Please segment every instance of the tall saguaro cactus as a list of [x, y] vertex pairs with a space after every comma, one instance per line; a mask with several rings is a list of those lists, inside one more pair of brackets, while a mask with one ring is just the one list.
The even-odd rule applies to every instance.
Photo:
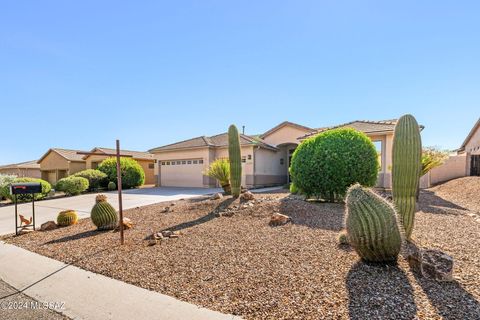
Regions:
[[242, 172], [241, 163], [241, 157], [240, 140], [238, 131], [235, 125], [231, 125], [228, 130], [228, 146], [230, 166], [230, 174], [231, 194], [235, 197], [239, 197], [241, 190], [241, 176]]
[[417, 121], [412, 115], [404, 115], [398, 121], [395, 127], [394, 140], [393, 139], [392, 180], [393, 185], [392, 188], [394, 203], [405, 231], [406, 238], [410, 240], [414, 224], [414, 220], [416, 209], [416, 194], [418, 189], [421, 170], [421, 161], [422, 149], [420, 131]]
[[349, 242], [362, 259], [372, 262], [387, 262], [396, 260], [401, 248], [402, 239], [397, 220], [395, 209], [389, 202], [369, 189], [361, 187], [358, 183], [348, 189], [346, 200], [347, 215], [346, 216], [346, 225]]

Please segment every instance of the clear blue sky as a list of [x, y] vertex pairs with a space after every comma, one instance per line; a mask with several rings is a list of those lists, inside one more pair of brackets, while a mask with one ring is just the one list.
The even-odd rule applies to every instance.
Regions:
[[[89, 149], [95, 146], [113, 147], [116, 138], [120, 138], [124, 149], [143, 150], [196, 136], [220, 133], [231, 123], [246, 126], [246, 134], [262, 133], [285, 119], [312, 127], [332, 125], [357, 119], [377, 120], [395, 118], [404, 113], [413, 113], [426, 128], [423, 133], [424, 144], [458, 148], [480, 114], [480, 1], [255, 1], [129, 1], [45, 1], [3, 1], [0, 6], [0, 119], [2, 138], [0, 142], [0, 164], [39, 158], [50, 147]], [[32, 132], [22, 137], [23, 128]]]

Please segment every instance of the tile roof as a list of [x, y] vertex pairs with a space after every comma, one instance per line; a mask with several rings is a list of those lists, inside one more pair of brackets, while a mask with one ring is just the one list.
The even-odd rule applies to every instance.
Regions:
[[277, 131], [285, 126], [291, 126], [299, 129], [308, 131], [312, 131], [313, 129], [308, 127], [291, 122], [287, 121], [285, 121], [272, 128], [267, 131], [259, 136], [261, 138], [263, 138], [271, 134], [272, 133]]
[[[149, 160], [153, 160], [154, 158], [153, 154], [152, 154], [148, 152], [137, 151], [125, 150], [122, 149], [120, 154], [132, 156], [132, 158], [137, 159]], [[101, 156], [101, 153], [110, 154], [114, 154], [116, 153], [116, 149], [100, 147], [96, 147], [90, 152], [97, 152], [97, 150]], [[90, 155], [83, 155], [83, 159], [87, 159]]]
[[353, 128], [357, 130], [361, 131], [365, 133], [374, 133], [390, 131], [394, 132], [395, 125], [398, 119], [391, 119], [393, 120], [371, 121], [363, 120], [359, 120], [353, 121], [339, 125], [329, 127], [317, 128], [316, 130], [309, 133], [299, 138], [300, 139], [304, 139], [325, 131], [338, 128]]
[[[224, 147], [228, 145], [228, 133], [224, 133], [208, 137], [203, 136], [190, 139], [167, 145], [151, 149], [149, 152], [156, 152], [169, 150], [185, 149], [203, 147]], [[248, 135], [240, 134], [240, 145], [257, 145], [264, 148], [275, 150], [277, 150], [277, 148], [266, 143], [260, 139]]]
[[22, 168], [33, 169], [39, 169], [40, 167], [40, 166], [37, 162], [37, 160], [33, 160], [31, 161], [23, 162], [19, 163], [4, 165], [0, 166], [0, 169]]
[[77, 153], [80, 152], [86, 152], [81, 150], [76, 150], [57, 148], [51, 148], [36, 162], [39, 163], [51, 152], [55, 152], [64, 158], [69, 161], [73, 161], [84, 162], [83, 157], [83, 155]]

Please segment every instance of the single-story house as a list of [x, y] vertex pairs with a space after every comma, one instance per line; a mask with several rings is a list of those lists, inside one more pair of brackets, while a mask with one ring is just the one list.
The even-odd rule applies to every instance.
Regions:
[[[381, 161], [381, 170], [378, 181], [378, 187], [391, 187], [391, 177], [390, 173], [393, 136], [396, 120], [387, 120], [385, 121], [355, 121], [332, 127], [314, 129], [287, 121], [283, 122], [260, 135], [250, 135], [240, 134], [242, 161], [242, 185], [249, 187], [256, 187], [286, 184], [289, 180], [288, 170], [293, 152], [302, 140], [326, 130], [342, 127], [351, 127], [364, 132], [376, 143]], [[158, 185], [165, 186], [212, 187], [217, 185], [215, 180], [203, 175], [209, 164], [217, 159], [228, 157], [228, 141], [227, 132], [213, 136], [202, 136], [155, 148], [149, 150], [158, 161]]]
[[86, 169], [86, 162], [83, 158], [83, 155], [79, 154], [80, 150], [73, 150], [57, 148], [50, 148], [37, 162], [40, 166], [41, 178], [53, 184], [54, 184], [60, 179]]
[[[151, 153], [145, 152], [125, 150], [121, 150], [121, 154], [130, 156], [140, 164], [144, 170], [145, 174], [145, 184], [149, 185], [156, 184], [155, 165], [156, 161], [157, 161]], [[111, 157], [107, 154], [115, 154], [117, 150], [109, 148], [97, 147], [89, 151], [92, 153], [98, 153], [98, 155], [85, 155], [81, 158], [86, 162], [86, 169], [96, 169], [101, 162], [106, 158]]]
[[480, 117], [476, 123], [471, 130], [458, 151], [460, 155], [461, 154], [466, 154], [466, 171], [468, 175], [475, 176], [480, 176]]
[[30, 161], [19, 163], [0, 166], [0, 174], [16, 175], [18, 177], [41, 178], [40, 166], [35, 159], [34, 161]]

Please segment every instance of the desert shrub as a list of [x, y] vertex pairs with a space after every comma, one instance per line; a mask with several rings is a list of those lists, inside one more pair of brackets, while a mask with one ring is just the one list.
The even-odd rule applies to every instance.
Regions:
[[18, 177], [15, 175], [0, 174], [0, 200], [4, 199], [2, 198], [7, 198], [7, 193], [9, 193], [9, 185]]
[[219, 182], [225, 193], [230, 194], [230, 164], [228, 159], [218, 159], [211, 163], [209, 167], [204, 173], [204, 175], [211, 177], [215, 179]]
[[111, 180], [108, 184], [108, 190], [112, 191], [117, 189], [116, 183], [112, 181]]
[[314, 196], [331, 202], [343, 199], [349, 186], [358, 183], [364, 186], [374, 186], [376, 182], [379, 166], [378, 158], [375, 146], [369, 138], [363, 133], [350, 128], [340, 128], [327, 131], [306, 140], [299, 145], [293, 155], [290, 171], [293, 183], [308, 197]]
[[[41, 179], [33, 178], [15, 178], [13, 181], [2, 187], [1, 186], [0, 192], [4, 197], [13, 201], [13, 197], [10, 193], [10, 183], [17, 183], [34, 182], [41, 183], [42, 188], [42, 192], [35, 195], [35, 200], [40, 200], [44, 198], [48, 195], [51, 190], [51, 184], [46, 181]], [[26, 194], [24, 195], [17, 195], [17, 202], [26, 202], [32, 200], [32, 194]]]
[[348, 245], [349, 243], [348, 239], [348, 235], [346, 231], [347, 230], [342, 230], [338, 235], [338, 243], [341, 245]]
[[[131, 158], [121, 157], [120, 162], [122, 182], [122, 188], [134, 188], [143, 185], [145, 181], [145, 174], [143, 169], [137, 161]], [[104, 160], [102, 162], [97, 169], [103, 172], [107, 175], [109, 181], [117, 181], [117, 175], [116, 158], [112, 157]]]
[[65, 194], [70, 195], [77, 195], [87, 190], [89, 186], [89, 182], [86, 178], [73, 176], [68, 176], [70, 177], [63, 178], [58, 181], [56, 185], [56, 189], [59, 191], [63, 191]]
[[107, 175], [103, 172], [98, 170], [92, 169], [87, 169], [73, 174], [73, 176], [78, 177], [82, 177], [88, 180], [89, 184], [89, 186], [88, 190], [92, 191], [97, 189], [101, 187], [105, 187], [107, 184], [108, 180]]
[[290, 182], [289, 190], [291, 194], [297, 194], [299, 191], [296, 185], [294, 185], [296, 184], [292, 182], [291, 184]]
[[448, 158], [449, 156], [449, 152], [433, 147], [427, 147], [423, 149], [421, 161], [422, 161], [422, 167], [421, 176], [425, 175], [427, 173], [434, 168], [439, 166], [443, 164]]

